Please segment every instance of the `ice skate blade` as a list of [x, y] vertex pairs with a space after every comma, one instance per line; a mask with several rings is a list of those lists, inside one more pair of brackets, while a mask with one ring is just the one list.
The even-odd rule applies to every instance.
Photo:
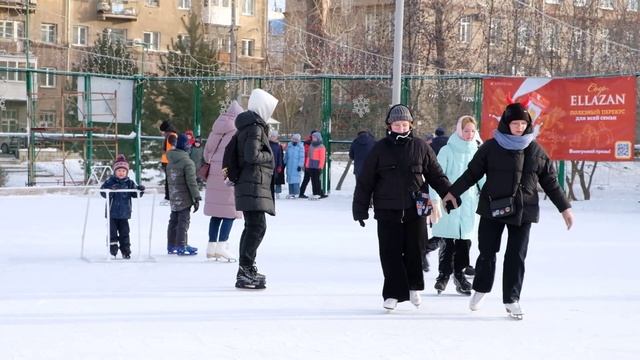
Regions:
[[515, 314], [508, 312], [509, 317], [514, 320], [521, 321], [519, 320], [523, 320], [523, 314]]
[[470, 290], [466, 291], [458, 287], [457, 286], [456, 291], [457, 293], [461, 295], [467, 296], [471, 296], [471, 292]]
[[239, 290], [262, 290], [266, 289], [266, 284], [256, 285], [240, 285], [236, 284], [235, 287]]

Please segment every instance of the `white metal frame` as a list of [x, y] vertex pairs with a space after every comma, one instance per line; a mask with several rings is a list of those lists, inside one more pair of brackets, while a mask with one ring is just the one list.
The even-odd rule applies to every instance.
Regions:
[[[90, 204], [92, 198], [97, 194], [102, 192], [106, 193], [106, 247], [109, 248], [110, 238], [109, 240], [110, 233], [109, 229], [110, 219], [110, 209], [109, 194], [113, 192], [136, 192], [140, 198], [140, 191], [136, 189], [128, 189], [114, 190], [93, 188], [88, 191], [87, 202], [83, 230], [81, 240], [80, 258], [89, 262], [106, 262], [115, 261], [122, 262], [119, 260], [114, 260], [109, 256], [97, 260], [89, 258], [85, 256], [85, 241]], [[151, 255], [152, 234], [157, 189], [146, 189], [144, 194], [151, 193], [152, 195], [151, 216], [150, 221], [147, 254], [143, 258], [142, 249], [141, 214], [139, 205], [133, 206], [137, 213], [137, 229], [138, 246], [137, 257], [126, 262], [153, 262], [156, 260]]]

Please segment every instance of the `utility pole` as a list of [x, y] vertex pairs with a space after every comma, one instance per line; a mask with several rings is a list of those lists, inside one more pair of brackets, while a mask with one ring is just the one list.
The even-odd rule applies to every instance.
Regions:
[[26, 8], [25, 27], [25, 48], [26, 70], [26, 96], [27, 102], [26, 107], [27, 154], [28, 165], [27, 182], [27, 186], [35, 186], [35, 167], [34, 163], [35, 159], [35, 150], [34, 137], [32, 131], [33, 108], [32, 97], [33, 86], [32, 81], [32, 76], [29, 56], [30, 50], [30, 38], [29, 34], [30, 20], [30, 1], [25, 1]]
[[402, 69], [403, 34], [404, 3], [404, 0], [396, 0], [395, 5], [394, 43], [393, 64], [392, 87], [392, 105], [401, 103]]

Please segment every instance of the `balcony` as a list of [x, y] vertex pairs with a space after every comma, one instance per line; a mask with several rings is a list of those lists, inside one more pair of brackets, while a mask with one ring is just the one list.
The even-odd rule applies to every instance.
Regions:
[[26, 10], [27, 4], [29, 5], [29, 11], [33, 13], [36, 9], [37, 5], [37, 0], [0, 0], [0, 8], [10, 9], [25, 10]]
[[138, 12], [136, 7], [130, 6], [124, 6], [129, 4], [133, 1], [112, 1], [100, 0], [97, 4], [97, 9], [98, 17], [102, 20], [112, 19], [127, 20], [132, 20], [136, 21], [138, 16]]

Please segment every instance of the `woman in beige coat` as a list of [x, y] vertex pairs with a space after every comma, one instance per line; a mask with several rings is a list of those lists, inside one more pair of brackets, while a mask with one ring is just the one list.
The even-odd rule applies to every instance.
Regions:
[[228, 239], [234, 220], [242, 217], [241, 212], [236, 211], [234, 192], [234, 188], [225, 184], [222, 172], [222, 161], [226, 145], [230, 142], [231, 138], [236, 133], [235, 119], [243, 110], [237, 101], [233, 101], [228, 110], [219, 116], [213, 125], [204, 150], [204, 159], [211, 165], [206, 183], [204, 214], [211, 217], [209, 227], [209, 241], [207, 249], [207, 258], [221, 259], [231, 262], [236, 260], [229, 252]]

